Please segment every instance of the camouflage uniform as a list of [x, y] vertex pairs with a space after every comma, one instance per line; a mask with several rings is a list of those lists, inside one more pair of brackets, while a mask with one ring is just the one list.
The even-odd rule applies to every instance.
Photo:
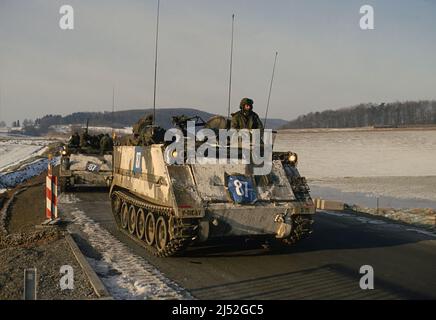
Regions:
[[80, 146], [80, 137], [78, 133], [76, 132], [74, 132], [74, 133], [71, 137], [68, 144], [69, 147], [76, 148]]
[[129, 141], [129, 145], [141, 145], [145, 146], [157, 143], [163, 143], [164, 139], [165, 130], [158, 126], [153, 126], [153, 115], [149, 114], [142, 118], [133, 126], [133, 137]]
[[[258, 129], [263, 130], [263, 124], [258, 115], [252, 110], [253, 102], [251, 99], [243, 98], [240, 104], [240, 108], [241, 110], [237, 112], [232, 114], [231, 128], [236, 129]], [[252, 108], [248, 111], [244, 110], [244, 105], [249, 104]]]
[[90, 142], [90, 136], [85, 130], [80, 136], [80, 146], [81, 148], [85, 148], [89, 146]]
[[112, 151], [113, 147], [113, 141], [111, 137], [107, 134], [105, 134], [100, 140], [100, 153], [103, 154], [106, 152], [111, 151]]

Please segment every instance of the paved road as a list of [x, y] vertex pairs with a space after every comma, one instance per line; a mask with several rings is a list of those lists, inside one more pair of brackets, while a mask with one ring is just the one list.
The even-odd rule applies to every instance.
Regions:
[[[110, 211], [110, 204], [106, 193], [93, 192], [75, 194], [81, 200], [74, 205], [128, 246], [136, 254], [146, 259], [168, 277], [186, 289], [195, 297], [201, 299], [436, 299], [436, 237], [407, 226], [360, 216], [322, 212], [316, 215], [314, 233], [295, 247], [283, 252], [274, 252], [254, 242], [248, 243], [237, 240], [226, 240], [188, 249], [185, 256], [173, 258], [157, 258], [150, 255], [141, 247], [118, 231], [116, 227]], [[372, 265], [375, 273], [375, 290], [361, 290], [359, 286], [360, 275], [359, 270], [362, 265]], [[81, 246], [85, 253], [91, 251], [84, 240]], [[67, 213], [71, 205], [65, 204], [62, 209]]]

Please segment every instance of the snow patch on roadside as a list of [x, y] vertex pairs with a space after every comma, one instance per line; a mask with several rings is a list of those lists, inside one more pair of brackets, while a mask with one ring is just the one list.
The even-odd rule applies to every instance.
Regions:
[[[88, 260], [103, 282], [112, 296], [116, 299], [190, 299], [194, 298], [188, 292], [160, 273], [157, 269], [142, 258], [132, 253], [128, 247], [119, 241], [97, 223], [80, 210], [73, 210], [70, 214], [74, 217], [73, 222], [80, 227], [82, 231], [86, 234], [88, 240], [92, 247], [98, 251], [102, 256], [101, 260], [97, 260], [88, 258]], [[60, 196], [60, 203], [75, 203], [74, 195], [67, 198]]]
[[0, 171], [5, 171], [13, 166], [17, 165], [33, 157], [39, 156], [43, 154], [47, 149], [48, 145], [53, 142], [53, 140], [37, 138], [25, 138], [21, 139], [17, 138], [0, 138]]
[[59, 202], [65, 204], [72, 204], [80, 202], [81, 200], [77, 198], [74, 194], [64, 193], [62, 193], [59, 198]]
[[1, 157], [0, 162], [0, 171], [5, 171], [9, 168], [18, 164], [34, 156], [40, 155], [44, 150], [45, 152], [45, 147], [30, 145], [20, 145], [22, 146], [14, 145], [9, 145], [0, 149], [0, 153]]
[[376, 219], [376, 218], [373, 219], [365, 217], [360, 216], [356, 214], [346, 213], [342, 213], [327, 211], [322, 211], [322, 213], [332, 216], [334, 216], [344, 218], [352, 219], [359, 222], [363, 224], [382, 225], [388, 227], [400, 227], [407, 231], [414, 232], [426, 235], [434, 238], [436, 237], [436, 233], [422, 229], [416, 228], [409, 228], [409, 227], [398, 224], [391, 223]]
[[[17, 171], [6, 173], [0, 173], [0, 189], [13, 188], [19, 184], [24, 182], [31, 178], [39, 175], [47, 169], [49, 160], [47, 159], [39, 159], [25, 166], [21, 169]], [[57, 157], [51, 160], [52, 165], [57, 165], [59, 162], [61, 158]]]

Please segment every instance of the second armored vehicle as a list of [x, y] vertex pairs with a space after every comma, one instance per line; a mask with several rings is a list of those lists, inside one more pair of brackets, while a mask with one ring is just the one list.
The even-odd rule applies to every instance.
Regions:
[[88, 134], [88, 125], [79, 137], [79, 133], [74, 133], [69, 142], [61, 152], [61, 163], [59, 172], [61, 187], [62, 191], [75, 187], [109, 187], [111, 182], [112, 174], [112, 157], [113, 143], [112, 139], [108, 134], [92, 135]]

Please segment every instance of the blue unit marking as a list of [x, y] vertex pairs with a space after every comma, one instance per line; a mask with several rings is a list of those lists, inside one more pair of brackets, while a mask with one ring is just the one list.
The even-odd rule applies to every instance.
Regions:
[[133, 172], [136, 173], [142, 173], [142, 148], [140, 147], [135, 147], [134, 159], [133, 164]]
[[232, 198], [235, 203], [244, 204], [252, 204], [257, 200], [257, 196], [256, 191], [254, 188], [252, 179], [248, 177], [241, 175], [233, 175], [228, 177], [228, 182], [227, 184], [229, 192]]

